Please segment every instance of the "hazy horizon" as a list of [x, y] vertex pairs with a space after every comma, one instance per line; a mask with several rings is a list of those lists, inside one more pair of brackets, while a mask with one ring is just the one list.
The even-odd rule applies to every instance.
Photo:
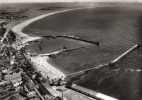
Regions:
[[132, 2], [141, 3], [142, 1], [140, 0], [33, 0], [35, 1], [31, 0], [0, 0], [0, 3], [32, 3], [32, 2], [36, 3], [40, 3], [44, 2], [42, 3], [47, 2]]

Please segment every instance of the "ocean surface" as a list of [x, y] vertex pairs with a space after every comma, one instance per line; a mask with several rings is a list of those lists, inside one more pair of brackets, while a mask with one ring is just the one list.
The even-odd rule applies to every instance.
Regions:
[[[86, 8], [82, 9], [54, 15], [44, 18], [31, 24], [23, 30], [24, 33], [35, 36], [51, 36], [49, 35], [56, 36], [63, 35], [76, 36], [86, 40], [95, 41], [100, 41], [100, 46], [93, 45], [88, 43], [70, 39], [64, 38], [44, 38], [41, 40], [33, 42], [28, 48], [31, 52], [40, 53], [48, 53], [54, 51], [59, 50], [63, 48], [72, 49], [50, 58], [50, 63], [54, 65], [61, 70], [66, 74], [68, 74], [92, 67], [100, 64], [109, 62], [109, 61], [114, 59], [135, 44], [142, 41], [142, 9], [136, 7], [118, 6], [116, 7], [108, 7]], [[115, 66], [92, 71], [87, 74], [82, 76], [80, 79], [75, 81], [75, 83], [90, 89], [101, 92], [120, 99], [121, 100], [142, 100], [142, 88], [141, 84], [142, 80], [142, 48], [137, 49], [118, 62]]]

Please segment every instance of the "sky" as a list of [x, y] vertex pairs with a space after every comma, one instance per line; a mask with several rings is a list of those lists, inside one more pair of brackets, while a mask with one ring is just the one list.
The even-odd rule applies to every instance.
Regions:
[[115, 2], [113, 1], [120, 2], [118, 1], [123, 2], [142, 2], [142, 0], [0, 0], [0, 3], [10, 3], [23, 2], [101, 2], [105, 1], [110, 2]]

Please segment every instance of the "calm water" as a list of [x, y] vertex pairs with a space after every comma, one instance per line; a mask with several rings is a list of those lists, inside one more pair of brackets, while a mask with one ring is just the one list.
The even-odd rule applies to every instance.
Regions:
[[[134, 6], [133, 8], [129, 7], [100, 7], [102, 8], [83, 9], [55, 15], [35, 22], [24, 29], [24, 32], [33, 35], [43, 36], [48, 35], [64, 35], [62, 34], [71, 35], [75, 35], [80, 37], [84, 39], [95, 41], [99, 41], [102, 45], [100, 47], [78, 43], [77, 41], [71, 41], [63, 39], [57, 40], [48, 39], [44, 39], [37, 43], [30, 45], [39, 48], [39, 45], [41, 45], [40, 50], [35, 49], [32, 51], [40, 53], [44, 53], [55, 50], [55, 49], [59, 49], [66, 45], [68, 49], [69, 48], [75, 48], [83, 46], [87, 47], [83, 48], [69, 52], [64, 53], [57, 56], [51, 59], [53, 63], [57, 65], [61, 70], [68, 74], [74, 72], [84, 69], [86, 69], [94, 65], [98, 65], [98, 64], [107, 62], [113, 59], [138, 42], [142, 41], [142, 13], [141, 9], [136, 9]], [[121, 100], [142, 100], [142, 88], [141, 84], [142, 80], [142, 71], [141, 73], [142, 65], [142, 48], [139, 48], [123, 59], [115, 65], [113, 69], [105, 68], [97, 71], [93, 71], [88, 74], [84, 76], [79, 80], [74, 83], [76, 83], [83, 86], [94, 90], [99, 91], [118, 98]]]

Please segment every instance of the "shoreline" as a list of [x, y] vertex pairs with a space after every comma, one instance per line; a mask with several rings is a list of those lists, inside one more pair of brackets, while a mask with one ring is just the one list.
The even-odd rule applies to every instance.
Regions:
[[[31, 58], [31, 61], [34, 63], [32, 64], [36, 66], [33, 67], [37, 67], [35, 68], [39, 70], [37, 71], [42, 71], [44, 77], [48, 76], [52, 79], [57, 78], [61, 77], [59, 78], [63, 77], [61, 76], [65, 77], [64, 73], [53, 65], [49, 63], [51, 62], [47, 61], [51, 58], [48, 57], [50, 56], [42, 57], [39, 55], [37, 56], [35, 56]], [[66, 12], [68, 11], [77, 10], [75, 9], [70, 9], [68, 10], [56, 11], [46, 14], [33, 18], [23, 22], [23, 23], [17, 25], [11, 30], [18, 35], [19, 35], [19, 38], [23, 38], [22, 41], [23, 43], [27, 43], [28, 41], [32, 41], [40, 39], [43, 39], [40, 37], [36, 37], [36, 36], [34, 37], [33, 35], [33, 37], [29, 35], [22, 32], [23, 29], [27, 26], [35, 21], [37, 21], [43, 18], [53, 15], [60, 13]], [[78, 7], [77, 9], [79, 9]]]
[[21, 31], [23, 30], [23, 29], [32, 23], [39, 20], [49, 16], [55, 15], [60, 13], [64, 13], [70, 11], [72, 11], [80, 9], [91, 8], [89, 7], [81, 7], [83, 8], [78, 8], [68, 9], [64, 10], [66, 9], [56, 11], [50, 12], [46, 14], [40, 15], [36, 17], [28, 19], [29, 20], [26, 20], [23, 22], [14, 26], [12, 29], [12, 31], [18, 35], [18, 38], [22, 39], [22, 42], [25, 43], [27, 42], [37, 40], [42, 38], [38, 36], [31, 36]]
[[[41, 15], [33, 18], [31, 18], [19, 24], [15, 25], [12, 29], [12, 30], [15, 34], [16, 32], [17, 38], [18, 39], [23, 43], [25, 44], [26, 43], [30, 41], [39, 40], [37, 39], [42, 39], [41, 37], [37, 36], [31, 36], [21, 31], [23, 30], [23, 29], [32, 23], [39, 20], [49, 16], [55, 15], [60, 13], [64, 13], [70, 11], [81, 9], [84, 9], [85, 7], [83, 8], [77, 8], [62, 10], [50, 12], [46, 14]], [[32, 63], [36, 66], [35, 68], [39, 71], [43, 73], [43, 76], [47, 77], [46, 76], [46, 75], [50, 77], [51, 79], [54, 78], [63, 78], [63, 80], [66, 76], [62, 71], [58, 69], [48, 62], [48, 59], [50, 59], [47, 55], [46, 57], [42, 57], [38, 55], [36, 56], [31, 58]], [[48, 70], [43, 70], [45, 69], [50, 69]]]

